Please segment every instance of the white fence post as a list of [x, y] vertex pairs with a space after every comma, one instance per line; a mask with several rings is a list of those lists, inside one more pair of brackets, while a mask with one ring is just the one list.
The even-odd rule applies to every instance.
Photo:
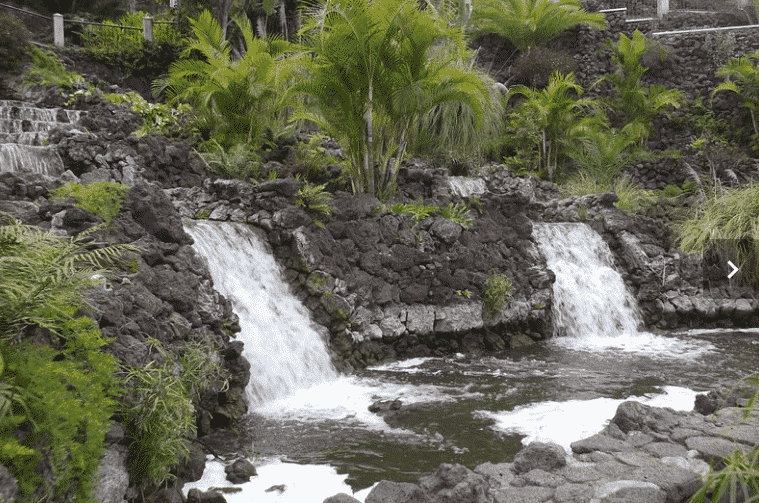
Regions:
[[178, 8], [178, 0], [169, 0], [169, 4], [170, 8]]
[[662, 18], [669, 13], [669, 0], [657, 0], [657, 17], [661, 19]]
[[153, 42], [153, 28], [152, 17], [146, 15], [143, 19], [143, 35], [145, 40], [149, 42]]
[[54, 27], [54, 44], [60, 47], [64, 46], [64, 27], [63, 16], [57, 13], [53, 15]]

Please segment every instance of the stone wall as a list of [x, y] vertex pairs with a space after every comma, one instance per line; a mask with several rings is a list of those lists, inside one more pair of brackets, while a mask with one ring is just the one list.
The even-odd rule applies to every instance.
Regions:
[[[534, 197], [531, 182], [508, 178], [490, 182], [494, 191], [478, 198], [482, 212], [468, 229], [439, 215], [418, 222], [387, 210], [374, 196], [337, 194], [333, 203], [334, 211], [329, 216], [310, 213], [295, 204], [300, 183], [293, 180], [277, 180], [254, 186], [241, 181], [209, 180], [200, 188], [170, 190], [180, 212], [185, 219], [201, 215], [211, 219], [245, 222], [263, 230], [296, 293], [313, 314], [316, 321], [329, 329], [332, 347], [342, 368], [359, 367], [389, 358], [447, 354], [458, 352], [499, 351], [549, 336], [552, 274], [545, 269], [545, 262], [531, 241], [532, 225], [525, 212]], [[450, 202], [465, 202], [451, 191], [441, 170], [423, 169], [410, 164], [403, 169], [398, 183], [407, 198], [425, 197], [425, 203], [444, 207]], [[502, 310], [491, 314], [482, 304], [486, 279], [491, 272], [507, 273], [514, 285], [514, 295]]]

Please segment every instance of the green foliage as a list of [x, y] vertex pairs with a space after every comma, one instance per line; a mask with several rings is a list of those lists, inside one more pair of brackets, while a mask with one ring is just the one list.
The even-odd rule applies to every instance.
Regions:
[[704, 47], [716, 69], [728, 63], [734, 52], [736, 45], [736, 40], [735, 33], [730, 32], [728, 33], [717, 33], [719, 34], [708, 33], [705, 38]]
[[632, 183], [626, 175], [613, 181], [601, 181], [586, 172], [578, 172], [565, 182], [561, 187], [563, 193], [570, 196], [580, 196], [613, 192], [617, 194], [618, 200], [614, 205], [624, 211], [633, 214], [641, 214], [658, 199], [654, 191], [644, 189]]
[[[109, 342], [103, 339], [94, 320], [73, 315], [83, 305], [85, 292], [95, 283], [94, 276], [104, 272], [101, 267], [132, 247], [118, 246], [101, 249], [93, 248], [87, 234], [68, 239], [6, 217], [0, 231], [0, 334], [0, 460], [18, 481], [24, 501], [90, 501], [99, 459], [105, 449], [104, 440], [115, 405], [113, 398], [119, 393], [114, 377], [115, 359], [99, 349]], [[57, 336], [57, 348], [27, 342], [15, 343], [30, 329], [37, 327]], [[37, 471], [40, 462], [51, 469], [53, 482], [49, 484]]]
[[565, 52], [542, 47], [533, 47], [527, 52], [521, 54], [514, 63], [513, 68], [513, 74], [516, 81], [528, 85], [533, 88], [542, 88], [547, 85], [551, 76], [555, 73], [567, 75], [576, 71], [576, 65], [572, 56]]
[[493, 271], [486, 279], [482, 296], [483, 305], [487, 313], [493, 315], [501, 311], [513, 294], [514, 288], [512, 281], [507, 274]]
[[647, 133], [641, 137], [641, 143], [650, 133], [653, 126], [653, 118], [660, 113], [671, 108], [679, 108], [683, 100], [682, 93], [676, 89], [669, 89], [658, 85], [644, 86], [641, 81], [641, 77], [649, 69], [640, 62], [643, 56], [652, 53], [664, 58], [667, 54], [658, 54], [662, 49], [647, 39], [640, 31], [636, 30], [631, 39], [621, 33], [618, 42], [614, 49], [613, 61], [617, 67], [614, 73], [603, 77], [594, 83], [593, 87], [605, 82], [612, 84], [615, 89], [617, 97], [607, 100], [607, 104], [617, 113], [621, 114], [626, 124], [637, 122]]
[[322, 142], [329, 137], [323, 134], [314, 134], [309, 139], [308, 143], [299, 141], [291, 148], [288, 163], [297, 170], [297, 173], [302, 175], [307, 180], [313, 182], [322, 180], [328, 176], [327, 170], [329, 165], [335, 165], [340, 167], [342, 171], [347, 171], [346, 161], [335, 156], [328, 155], [326, 149], [322, 146]]
[[[85, 25], [81, 34], [88, 53], [99, 56], [114, 56], [126, 53], [135, 53], [143, 49], [145, 42], [142, 31], [143, 25], [143, 19], [148, 13], [141, 11], [127, 12], [115, 22], [106, 20], [103, 24], [107, 26], [91, 25]], [[164, 44], [179, 45], [181, 41], [181, 35], [173, 24], [158, 23], [154, 21], [172, 21], [168, 16], [160, 16], [154, 19], [153, 28], [153, 44]], [[117, 27], [120, 25], [139, 29], [124, 29]]]
[[466, 204], [462, 203], [449, 203], [445, 208], [441, 208], [440, 211], [441, 216], [458, 224], [465, 229], [469, 229], [473, 223], [473, 219], [470, 211]]
[[3, 308], [0, 312], [0, 341], [9, 341], [21, 335], [27, 327], [39, 326], [62, 336], [62, 326], [71, 318], [70, 309], [82, 307], [84, 294], [97, 282], [94, 278], [97, 274], [104, 274], [102, 268], [111, 265], [125, 252], [136, 248], [126, 245], [114, 245], [95, 249], [96, 243], [88, 242], [95, 227], [83, 232], [76, 237], [65, 239], [53, 232], [25, 225], [10, 217], [6, 217], [4, 223], [0, 228], [0, 304]]
[[570, 28], [583, 23], [596, 29], [604, 29], [608, 26], [602, 13], [587, 13], [581, 2], [574, 0], [474, 0], [473, 5], [472, 23], [476, 34], [495, 33], [507, 38], [522, 53], [527, 52], [529, 48], [543, 45]]
[[243, 38], [243, 56], [234, 58], [232, 46], [224, 37], [222, 29], [210, 12], [204, 11], [198, 18], [190, 21], [195, 38], [186, 40], [187, 47], [182, 53], [183, 58], [171, 65], [167, 76], [154, 82], [153, 90], [156, 95], [164, 91], [171, 104], [189, 103], [195, 109], [197, 125], [226, 151], [241, 143], [248, 144], [253, 151], [260, 147], [267, 128], [274, 128], [285, 119], [282, 91], [292, 78], [292, 70], [297, 59], [284, 57], [294, 51], [294, 46], [288, 42], [274, 38], [267, 40], [256, 38], [248, 17], [234, 18]]
[[[753, 184], [737, 189], [726, 189], [714, 194], [695, 209], [694, 214], [676, 227], [680, 249], [687, 253], [694, 253], [700, 256], [713, 249], [723, 261], [731, 260], [741, 271], [742, 279], [751, 284], [755, 284], [759, 279], [759, 271], [752, 262], [752, 257], [759, 256], [759, 249], [755, 249], [759, 240], [759, 185]], [[744, 247], [734, 245], [744, 240]], [[727, 244], [727, 249], [722, 245]]]
[[394, 213], [400, 215], [408, 215], [417, 223], [435, 214], [438, 209], [435, 205], [428, 205], [424, 203], [423, 198], [415, 201], [407, 203], [396, 203], [389, 209]]
[[120, 183], [105, 181], [96, 181], [83, 185], [77, 182], [68, 182], [50, 192], [54, 199], [64, 200], [70, 197], [74, 198], [76, 206], [87, 210], [102, 218], [106, 225], [110, 225], [120, 210], [125, 193], [129, 190], [129, 187]]
[[751, 117], [755, 138], [759, 138], [759, 126], [757, 123], [756, 114], [759, 109], [759, 68], [756, 66], [759, 61], [759, 51], [738, 58], [732, 59], [725, 65], [719, 68], [716, 75], [727, 79], [719, 85], [713, 91], [712, 96], [718, 92], [728, 91], [737, 93], [741, 99], [741, 105], [749, 110]]
[[[149, 102], [136, 92], [130, 92], [125, 94], [118, 94], [112, 93], [104, 94], [103, 98], [110, 102], [118, 104], [125, 103], [129, 104], [132, 112], [136, 113], [142, 117], [143, 123], [139, 130], [135, 132], [135, 136], [142, 137], [148, 134], [158, 134], [167, 133], [170, 129], [178, 124], [179, 120], [191, 111], [189, 105], [185, 104], [181, 104], [176, 107], [170, 106], [164, 103], [153, 103]], [[72, 98], [77, 97], [75, 92]]]
[[603, 185], [610, 185], [622, 169], [638, 159], [640, 154], [636, 144], [644, 133], [637, 123], [628, 124], [621, 130], [617, 130], [608, 126], [605, 121], [594, 118], [580, 121], [573, 131], [571, 141], [565, 141], [563, 145], [567, 156], [573, 160], [576, 169], [589, 175]]
[[211, 345], [206, 342], [190, 342], [174, 349], [178, 357], [167, 351], [156, 339], [148, 339], [148, 343], [157, 351], [157, 359], [140, 368], [128, 369], [124, 379], [126, 390], [123, 412], [132, 442], [128, 462], [132, 480], [142, 487], [157, 486], [173, 478], [171, 470], [190, 454], [186, 440], [196, 435], [195, 411], [192, 401], [193, 396], [197, 399], [219, 379], [223, 380], [222, 391], [227, 388], [226, 373], [220, 365]]
[[212, 173], [225, 178], [239, 179], [249, 181], [255, 181], [259, 179], [261, 175], [261, 164], [260, 157], [252, 150], [250, 146], [240, 143], [226, 149], [213, 140], [209, 146], [213, 149], [209, 152], [200, 153], [196, 151], [201, 158], [205, 163], [208, 170]]
[[23, 24], [13, 15], [4, 13], [0, 13], [0, 70], [6, 71], [11, 70], [17, 70], [21, 61], [25, 58], [25, 53], [30, 35], [28, 31]]
[[26, 86], [37, 84], [45, 86], [50, 85], [54, 85], [70, 91], [75, 84], [83, 83], [84, 79], [80, 74], [67, 70], [62, 64], [59, 58], [52, 51], [41, 49], [33, 45], [29, 45], [27, 52], [31, 58], [31, 64], [24, 74], [24, 81]]
[[515, 86], [510, 89], [509, 95], [523, 95], [526, 99], [515, 108], [515, 117], [519, 122], [512, 125], [527, 132], [523, 135], [528, 143], [528, 150], [537, 151], [537, 168], [547, 173], [548, 179], [553, 180], [564, 152], [562, 146], [568, 143], [572, 132], [580, 122], [581, 114], [584, 107], [592, 106], [592, 102], [575, 98], [582, 94], [583, 90], [573, 74], [563, 75], [557, 73], [551, 76], [548, 86], [541, 90], [534, 90], [522, 85]]
[[298, 195], [295, 204], [309, 211], [325, 215], [329, 215], [332, 211], [331, 207], [332, 195], [325, 191], [326, 184], [315, 185], [305, 182], [298, 191]]
[[492, 95], [480, 72], [464, 69], [456, 62], [463, 58], [465, 44], [460, 31], [450, 29], [433, 8], [420, 11], [416, 0], [350, 0], [346, 3], [329, 0], [308, 16], [300, 33], [307, 41], [314, 58], [307, 62], [307, 74], [291, 89], [291, 93], [311, 96], [314, 106], [308, 111], [301, 111], [294, 117], [316, 123], [345, 146], [351, 162], [350, 176], [354, 192], [369, 192], [384, 200], [394, 191], [397, 172], [406, 155], [414, 133], [426, 114], [440, 105], [450, 102], [462, 103], [470, 109], [476, 129], [480, 129]]
[[675, 185], [667, 185], [663, 190], [663, 194], [665, 197], [672, 198], [677, 197], [683, 193], [683, 189]]

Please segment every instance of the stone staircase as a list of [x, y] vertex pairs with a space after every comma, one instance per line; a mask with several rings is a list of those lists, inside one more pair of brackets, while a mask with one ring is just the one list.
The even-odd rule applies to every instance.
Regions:
[[31, 171], [48, 175], [58, 175], [64, 171], [63, 163], [54, 146], [47, 146], [49, 132], [56, 127], [74, 128], [84, 112], [59, 108], [39, 108], [25, 102], [12, 100], [0, 100], [0, 172], [8, 171], [13, 172]]

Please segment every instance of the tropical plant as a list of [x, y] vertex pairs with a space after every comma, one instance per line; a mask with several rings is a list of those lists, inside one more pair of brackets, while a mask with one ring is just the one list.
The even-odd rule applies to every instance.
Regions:
[[738, 58], [732, 59], [726, 64], [718, 69], [716, 76], [726, 78], [726, 81], [719, 84], [713, 91], [712, 96], [718, 92], [728, 91], [737, 93], [741, 99], [741, 105], [749, 110], [755, 137], [759, 137], [759, 126], [757, 122], [756, 114], [759, 109], [759, 68], [757, 68], [757, 62], [759, 62], [759, 51]]
[[471, 21], [475, 34], [496, 33], [509, 40], [520, 52], [525, 53], [532, 47], [542, 46], [565, 31], [577, 25], [584, 24], [597, 29], [605, 29], [607, 25], [603, 13], [587, 13], [580, 1], [573, 0], [474, 0], [473, 12]]
[[522, 85], [513, 86], [510, 90], [509, 95], [523, 95], [526, 99], [518, 105], [516, 111], [518, 116], [532, 124], [539, 134], [530, 136], [533, 141], [537, 140], [538, 160], [539, 167], [546, 172], [549, 179], [553, 180], [556, 174], [560, 158], [563, 152], [562, 145], [567, 143], [569, 137], [574, 129], [579, 123], [583, 109], [592, 105], [590, 101], [575, 98], [582, 95], [583, 90], [576, 80], [574, 74], [564, 75], [554, 73], [545, 89], [535, 90]]
[[244, 53], [239, 59], [233, 56], [232, 45], [225, 39], [221, 28], [210, 12], [204, 11], [198, 18], [190, 21], [196, 38], [187, 40], [187, 47], [182, 53], [183, 59], [172, 64], [167, 76], [154, 82], [153, 89], [155, 96], [164, 92], [172, 104], [189, 103], [196, 111], [198, 125], [225, 150], [239, 143], [246, 143], [255, 150], [262, 144], [265, 131], [284, 119], [281, 89], [290, 78], [292, 62], [285, 57], [294, 50], [294, 46], [286, 41], [273, 38], [263, 40], [255, 37], [249, 20], [244, 17], [234, 19], [244, 39]]
[[103, 274], [102, 268], [111, 265], [124, 253], [136, 249], [128, 245], [114, 245], [98, 248], [92, 241], [92, 234], [98, 227], [90, 228], [75, 237], [64, 239], [54, 232], [23, 224], [11, 217], [4, 216], [4, 225], [0, 225], [0, 304], [3, 308], [0, 312], [0, 340], [12, 340], [20, 336], [27, 327], [38, 326], [61, 335], [61, 326], [72, 317], [69, 312], [72, 306], [82, 307], [84, 293], [96, 283], [96, 274]]
[[29, 45], [27, 51], [31, 58], [31, 64], [24, 73], [24, 82], [27, 87], [36, 84], [45, 86], [50, 85], [54, 85], [68, 90], [72, 89], [74, 85], [84, 83], [84, 79], [80, 74], [67, 70], [63, 65], [57, 55], [51, 51], [42, 49], [33, 45]]
[[759, 185], [753, 184], [736, 189], [724, 188], [707, 199], [695, 211], [693, 215], [676, 227], [680, 249], [687, 253], [692, 253], [702, 256], [711, 251], [715, 251], [723, 263], [730, 259], [741, 271], [741, 277], [747, 284], [757, 284], [759, 277], [756, 261], [759, 254]]
[[440, 215], [447, 219], [451, 220], [453, 222], [458, 224], [465, 229], [469, 229], [471, 226], [474, 220], [469, 209], [465, 203], [450, 203], [445, 207], [440, 209]]
[[[300, 33], [306, 38], [313, 58], [307, 65], [307, 73], [291, 88], [291, 93], [311, 96], [315, 102], [312, 110], [299, 112], [295, 117], [314, 122], [344, 145], [351, 161], [350, 176], [354, 192], [368, 192], [385, 199], [393, 192], [398, 169], [408, 152], [410, 134], [423, 116], [438, 105], [449, 102], [461, 102], [471, 109], [477, 128], [481, 127], [485, 108], [491, 99], [490, 91], [479, 73], [463, 69], [450, 63], [458, 60], [465, 47], [461, 31], [450, 29], [433, 9], [419, 11], [417, 0], [329, 0], [308, 16]], [[452, 43], [455, 49], [433, 50], [438, 43]]]
[[641, 137], [641, 143], [647, 138], [653, 128], [653, 118], [660, 113], [670, 108], [679, 108], [683, 101], [682, 93], [676, 89], [669, 89], [659, 85], [644, 86], [640, 79], [648, 69], [641, 62], [642, 55], [661, 49], [647, 39], [640, 31], [636, 29], [632, 39], [621, 33], [618, 43], [614, 48], [613, 61], [617, 67], [614, 73], [602, 77], [591, 86], [595, 87], [604, 82], [612, 84], [616, 91], [617, 96], [606, 101], [611, 109], [620, 114], [626, 124], [637, 122], [645, 129], [646, 135]]
[[207, 152], [196, 152], [205, 163], [208, 171], [222, 177], [227, 178], [239, 179], [249, 181], [257, 181], [261, 175], [261, 161], [259, 156], [254, 152], [250, 146], [243, 143], [238, 144], [226, 149], [213, 139], [206, 147], [211, 151]]
[[576, 173], [561, 186], [562, 192], [569, 196], [582, 196], [592, 194], [600, 194], [610, 192], [616, 193], [618, 199], [614, 206], [630, 214], [640, 214], [645, 212], [658, 198], [654, 191], [645, 189], [633, 183], [628, 176], [622, 176], [611, 182], [602, 181], [587, 172], [580, 171]]
[[332, 196], [329, 192], [325, 192], [326, 184], [317, 185], [313, 185], [309, 183], [304, 183], [298, 191], [296, 202], [297, 205], [307, 210], [325, 215], [329, 215], [332, 210], [331, 206]]
[[601, 184], [610, 186], [613, 180], [623, 168], [631, 163], [639, 157], [637, 143], [643, 133], [638, 123], [632, 123], [627, 125], [621, 130], [610, 128], [605, 120], [600, 120], [596, 116], [582, 121], [575, 127], [572, 141], [564, 142], [565, 153], [574, 163], [576, 169], [591, 176]]

